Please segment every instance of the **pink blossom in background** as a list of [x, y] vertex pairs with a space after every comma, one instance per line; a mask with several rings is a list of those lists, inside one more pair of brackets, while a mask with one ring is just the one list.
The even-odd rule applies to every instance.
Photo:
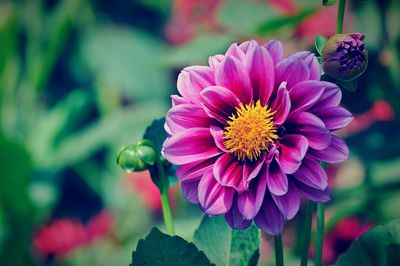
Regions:
[[65, 258], [72, 252], [78, 248], [89, 244], [101, 238], [110, 233], [115, 222], [114, 217], [109, 211], [104, 210], [95, 216], [85, 225], [79, 220], [68, 218], [57, 219], [39, 229], [34, 236], [33, 243], [34, 250], [40, 258], [45, 259], [51, 256], [61, 259]]
[[[126, 182], [131, 193], [138, 195], [140, 199], [142, 204], [147, 208], [154, 212], [159, 213], [162, 211], [160, 194], [159, 190], [156, 186], [151, 179], [149, 171], [145, 171], [141, 172], [133, 172], [128, 175], [125, 181]], [[176, 190], [177, 189], [173, 188], [168, 191], [170, 201], [173, 209], [176, 194]]]
[[[330, 231], [325, 234], [323, 244], [322, 260], [324, 264], [334, 264], [340, 255], [346, 251], [349, 247], [352, 241], [357, 239], [371, 228], [372, 224], [368, 222], [363, 222], [358, 218], [354, 216], [350, 216], [339, 221]], [[311, 256], [314, 256], [315, 246], [310, 249]]]
[[210, 215], [224, 215], [229, 225], [238, 229], [248, 228], [253, 220], [263, 230], [271, 234], [280, 234], [286, 220], [292, 219], [298, 211], [300, 204], [300, 195], [317, 202], [325, 202], [330, 199], [326, 172], [318, 162], [338, 163], [348, 158], [348, 149], [343, 140], [332, 133], [346, 126], [352, 119], [351, 113], [339, 106], [341, 98], [341, 90], [337, 85], [320, 80], [320, 66], [314, 54], [306, 51], [295, 53], [285, 58], [283, 46], [279, 41], [273, 40], [261, 46], [254, 40], [239, 44], [233, 43], [224, 55], [210, 56], [208, 66], [193, 66], [183, 69], [178, 78], [177, 87], [181, 96], [172, 95], [172, 107], [167, 114], [165, 128], [170, 136], [163, 144], [163, 156], [172, 163], [178, 165], [177, 174], [184, 195], [190, 202], [200, 204], [203, 211]]
[[175, 0], [174, 2], [172, 16], [165, 29], [165, 34], [168, 41], [173, 44], [182, 44], [191, 39], [197, 32], [203, 28], [207, 30], [215, 30], [219, 28], [215, 19], [216, 13], [223, 0]]

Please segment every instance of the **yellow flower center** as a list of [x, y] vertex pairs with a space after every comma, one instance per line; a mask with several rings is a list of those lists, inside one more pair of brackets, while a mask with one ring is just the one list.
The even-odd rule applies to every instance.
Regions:
[[224, 136], [224, 144], [225, 148], [235, 155], [240, 160], [248, 159], [252, 161], [260, 157], [263, 150], [268, 150], [270, 144], [279, 137], [276, 133], [276, 128], [273, 123], [273, 118], [274, 112], [272, 112], [270, 108], [261, 105], [260, 100], [255, 103], [251, 103], [246, 105], [242, 104], [236, 108], [236, 113], [229, 117], [228, 124], [224, 129], [223, 138]]

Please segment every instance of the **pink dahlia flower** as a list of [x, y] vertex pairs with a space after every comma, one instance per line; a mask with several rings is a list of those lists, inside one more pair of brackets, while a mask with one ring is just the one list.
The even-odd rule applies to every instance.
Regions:
[[348, 149], [344, 141], [331, 133], [348, 125], [352, 118], [351, 113], [339, 106], [341, 95], [339, 87], [332, 83], [320, 81], [320, 66], [314, 54], [305, 51], [293, 54], [285, 58], [282, 43], [274, 40], [259, 46], [255, 40], [239, 44], [232, 44], [224, 55], [216, 55], [209, 58], [209, 66], [193, 66], [185, 68], [179, 75], [177, 85], [180, 96], [172, 95], [172, 107], [167, 114], [165, 127], [170, 136], [163, 145], [163, 155], [172, 163], [178, 165], [177, 175], [181, 183], [183, 194], [191, 203], [199, 203], [203, 211], [209, 215], [219, 215], [224, 214], [227, 221], [232, 228], [245, 229], [254, 220], [258, 227], [271, 234], [278, 234], [282, 231], [285, 221], [293, 218], [298, 211], [300, 204], [300, 194], [316, 202], [325, 202], [330, 199], [327, 183], [327, 175], [318, 162], [338, 163], [348, 158]]

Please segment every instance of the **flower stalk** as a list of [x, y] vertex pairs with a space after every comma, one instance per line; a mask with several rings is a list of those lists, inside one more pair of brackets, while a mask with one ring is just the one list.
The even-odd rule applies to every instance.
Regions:
[[274, 235], [274, 240], [275, 258], [275, 265], [278, 266], [284, 266], [283, 251], [283, 246], [282, 239], [281, 235], [276, 235], [275, 237]]
[[323, 245], [324, 225], [324, 219], [325, 221], [324, 212], [324, 204], [318, 202], [317, 207], [317, 231], [315, 245], [315, 254], [314, 265], [317, 266], [321, 266], [322, 264], [322, 255]]
[[312, 218], [313, 213], [315, 208], [315, 203], [310, 200], [309, 200], [307, 204], [307, 208], [306, 212], [305, 223], [304, 236], [302, 250], [301, 262], [300, 266], [307, 266], [308, 264], [308, 255], [310, 243], [311, 236]]
[[340, 0], [339, 3], [337, 19], [336, 33], [339, 34], [343, 33], [343, 25], [345, 9], [346, 4], [346, 0]]

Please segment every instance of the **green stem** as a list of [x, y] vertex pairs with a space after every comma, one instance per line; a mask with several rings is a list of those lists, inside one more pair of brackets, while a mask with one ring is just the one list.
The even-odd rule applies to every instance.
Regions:
[[315, 207], [315, 203], [310, 200], [309, 200], [307, 204], [307, 208], [305, 220], [304, 236], [302, 249], [301, 266], [307, 266], [308, 262], [308, 255], [310, 243], [311, 233], [312, 221], [312, 217]]
[[[156, 169], [156, 173], [158, 176], [158, 178], [153, 178], [153, 180], [160, 180], [160, 185], [159, 189], [161, 198], [161, 203], [162, 207], [163, 217], [167, 233], [170, 235], [174, 235], [175, 233], [172, 213], [171, 208], [171, 206], [168, 195], [168, 183], [167, 176], [166, 176], [163, 164], [159, 156], [157, 156], [155, 163]], [[145, 139], [141, 141], [144, 144], [151, 147], [156, 151], [158, 150], [154, 143], [146, 139]]]
[[283, 252], [283, 248], [282, 239], [281, 235], [276, 235], [278, 236], [274, 236], [274, 240], [275, 258], [275, 265], [278, 266], [284, 266]]
[[323, 245], [324, 225], [324, 207], [323, 203], [318, 203], [317, 206], [317, 231], [315, 245], [315, 254], [314, 265], [317, 266], [321, 266], [322, 264], [322, 255]]
[[340, 0], [339, 3], [337, 19], [336, 33], [339, 34], [343, 33], [343, 24], [345, 8], [346, 4], [346, 0]]

